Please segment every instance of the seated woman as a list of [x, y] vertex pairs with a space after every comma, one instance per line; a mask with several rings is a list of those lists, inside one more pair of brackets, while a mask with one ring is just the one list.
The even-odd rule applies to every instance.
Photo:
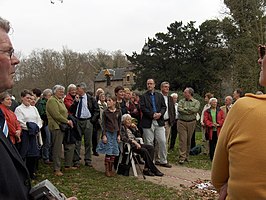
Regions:
[[164, 174], [160, 172], [154, 164], [153, 162], [154, 154], [154, 147], [150, 145], [140, 144], [136, 141], [136, 136], [140, 135], [138, 130], [135, 124], [131, 121], [132, 119], [130, 115], [131, 114], [124, 114], [122, 117], [121, 137], [121, 140], [126, 143], [128, 143], [131, 145], [132, 151], [136, 153], [141, 155], [145, 162], [143, 173], [148, 176], [163, 176]]

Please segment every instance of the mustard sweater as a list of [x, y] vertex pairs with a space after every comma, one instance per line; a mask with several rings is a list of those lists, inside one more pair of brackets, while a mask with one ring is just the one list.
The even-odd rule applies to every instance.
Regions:
[[218, 191], [226, 183], [228, 183], [227, 195], [227, 199], [242, 200], [246, 199], [251, 200], [257, 200], [266, 199], [266, 95], [260, 95], [246, 94], [246, 96], [238, 100], [232, 107], [232, 108], [228, 114], [219, 136], [218, 142], [216, 147], [214, 159], [212, 165], [212, 182]]

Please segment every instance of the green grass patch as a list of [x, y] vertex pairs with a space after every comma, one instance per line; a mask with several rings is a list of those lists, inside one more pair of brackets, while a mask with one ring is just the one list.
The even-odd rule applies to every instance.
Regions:
[[[166, 200], [175, 199], [186, 200], [203, 199], [192, 190], [188, 188], [183, 188], [179, 190], [176, 188], [172, 188], [152, 183], [146, 180], [136, 178], [132, 176], [127, 177], [118, 175], [114, 177], [106, 177], [103, 172], [96, 171], [95, 169], [84, 166], [81, 166], [80, 169], [64, 172], [64, 176], [60, 177], [54, 176], [52, 166], [45, 165], [40, 161], [37, 179], [31, 183], [34, 185], [45, 179], [49, 180], [62, 192], [67, 196], [76, 196], [80, 200], [100, 200], [111, 199], [120, 200], [124, 199], [133, 200]], [[206, 155], [201, 154], [196, 156], [189, 156], [192, 162], [183, 164], [184, 166], [202, 169], [211, 169], [211, 163], [209, 157]], [[178, 161], [178, 138], [177, 140], [175, 150], [168, 155], [168, 159], [171, 164], [176, 164]], [[196, 136], [197, 144], [201, 144], [201, 133], [197, 131]]]

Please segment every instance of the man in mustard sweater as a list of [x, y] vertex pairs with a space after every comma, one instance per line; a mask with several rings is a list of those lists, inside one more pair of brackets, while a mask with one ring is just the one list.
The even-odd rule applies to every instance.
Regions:
[[[266, 199], [266, 172], [265, 168], [266, 164], [266, 122], [266, 95], [260, 95], [246, 94], [243, 98], [239, 99], [234, 105], [228, 114], [220, 134], [216, 148], [212, 168], [212, 182], [215, 187], [220, 193], [220, 199], [234, 199], [238, 200], [249, 199]], [[260, 59], [261, 63], [260, 82], [261, 86], [266, 86], [266, 58], [264, 55], [264, 59]]]

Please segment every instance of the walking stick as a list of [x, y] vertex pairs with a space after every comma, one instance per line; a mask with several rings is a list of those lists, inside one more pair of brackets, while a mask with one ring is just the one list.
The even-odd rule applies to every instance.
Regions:
[[140, 165], [133, 152], [131, 152], [132, 154], [133, 159], [135, 160], [139, 168], [139, 170], [140, 170], [142, 175], [145, 180], [146, 178], [142, 170], [141, 169]]

